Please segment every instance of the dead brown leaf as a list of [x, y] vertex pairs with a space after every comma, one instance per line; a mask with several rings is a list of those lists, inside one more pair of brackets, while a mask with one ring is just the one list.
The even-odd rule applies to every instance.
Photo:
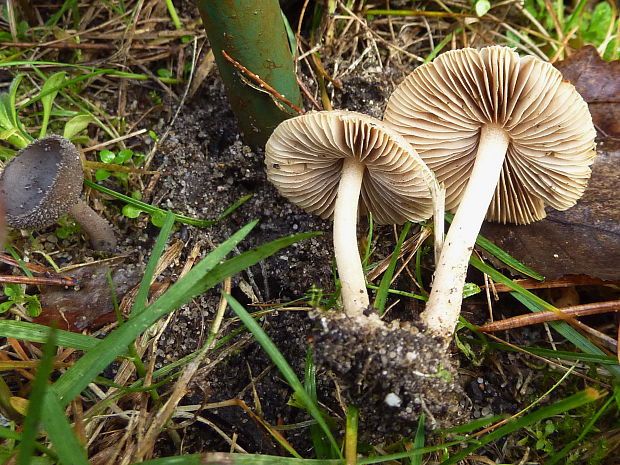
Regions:
[[604, 142], [599, 144], [597, 157], [592, 167], [592, 176], [584, 195], [577, 205], [566, 211], [549, 211], [546, 219], [529, 225], [521, 226], [492, 224], [486, 223], [480, 232], [511, 255], [550, 279], [556, 279], [565, 275], [582, 274], [605, 280], [620, 280], [620, 196], [618, 191], [620, 187], [620, 143], [615, 147], [610, 147]]
[[[66, 275], [75, 278], [80, 284], [80, 289], [51, 287], [47, 286], [41, 288], [41, 304], [43, 312], [35, 319], [36, 323], [50, 326], [54, 322], [61, 329], [77, 332], [87, 329], [93, 331], [116, 320], [111, 289], [106, 276], [110, 267], [97, 264], [83, 267], [68, 271]], [[122, 267], [115, 267], [111, 270], [114, 289], [119, 303], [124, 295], [139, 282], [140, 276], [135, 270], [129, 270]]]
[[562, 73], [565, 78], [573, 84], [588, 104], [595, 124], [604, 137], [620, 138], [620, 60], [609, 62], [602, 60], [594, 46], [586, 46], [564, 60], [555, 65]]

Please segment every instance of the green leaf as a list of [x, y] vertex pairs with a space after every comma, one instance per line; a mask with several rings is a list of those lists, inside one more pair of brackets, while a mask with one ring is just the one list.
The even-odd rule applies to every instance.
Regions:
[[463, 292], [463, 299], [470, 297], [477, 294], [481, 292], [481, 288], [477, 285], [473, 283], [466, 282], [464, 285]]
[[475, 5], [475, 9], [477, 16], [481, 17], [485, 15], [490, 9], [491, 5], [489, 0], [478, 0]]
[[129, 149], [124, 149], [119, 152], [114, 161], [117, 164], [122, 164], [131, 159], [133, 155], [133, 151]]
[[150, 220], [153, 225], [158, 227], [162, 227], [165, 218], [162, 212], [157, 211], [153, 213], [152, 212]]
[[98, 169], [95, 173], [95, 177], [96, 181], [100, 181], [104, 180], [108, 178], [112, 175], [112, 173], [102, 169]]
[[106, 163], [112, 163], [115, 161], [116, 155], [115, 153], [109, 150], [105, 149], [100, 151], [99, 156], [101, 162]]
[[7, 141], [19, 149], [26, 147], [32, 138], [27, 134], [23, 132], [17, 120], [17, 114], [15, 106], [16, 96], [17, 90], [24, 75], [19, 73], [13, 80], [8, 93], [0, 93], [0, 125], [3, 129], [1, 138]]
[[40, 315], [42, 311], [41, 305], [39, 300], [37, 296], [36, 295], [34, 296], [28, 296], [27, 301], [26, 307], [28, 312], [28, 315], [33, 318], [34, 318]]
[[63, 133], [63, 137], [67, 139], [71, 139], [87, 127], [94, 120], [93, 116], [85, 114], [78, 114], [66, 122]]
[[63, 86], [67, 72], [61, 71], [49, 77], [44, 83], [41, 89], [40, 93], [43, 110], [43, 117], [41, 127], [39, 134], [39, 138], [43, 138], [46, 134], [53, 103], [59, 91]]
[[0, 314], [3, 313], [4, 313], [10, 309], [14, 304], [14, 302], [10, 301], [5, 301], [7, 302], [0, 303]]
[[122, 213], [125, 217], [132, 218], [136, 218], [143, 212], [142, 210], [131, 205], [125, 205], [122, 209]]

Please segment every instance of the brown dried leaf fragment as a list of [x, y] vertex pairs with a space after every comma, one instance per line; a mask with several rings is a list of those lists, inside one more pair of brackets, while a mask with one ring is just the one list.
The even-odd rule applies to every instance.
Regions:
[[589, 45], [581, 49], [563, 61], [556, 63], [555, 67], [561, 71], [565, 79], [570, 81], [588, 104], [594, 123], [604, 137], [620, 138], [620, 60], [609, 62], [604, 61], [599, 55], [595, 47]]
[[608, 143], [601, 143], [599, 148], [597, 157], [592, 167], [592, 176], [582, 199], [572, 208], [566, 211], [549, 211], [546, 219], [529, 225], [519, 226], [508, 226], [497, 224], [484, 224], [481, 233], [510, 254], [550, 279], [556, 279], [564, 275], [583, 274], [596, 278], [607, 280], [620, 280], [620, 198], [618, 194], [618, 181], [620, 177], [620, 146], [615, 150], [606, 150]]

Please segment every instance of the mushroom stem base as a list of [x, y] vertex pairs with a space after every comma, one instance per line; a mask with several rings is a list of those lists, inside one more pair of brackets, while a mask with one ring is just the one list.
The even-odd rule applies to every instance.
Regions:
[[429, 330], [449, 340], [457, 324], [462, 302], [462, 296], [469, 260], [479, 231], [498, 184], [510, 139], [508, 135], [501, 127], [490, 124], [482, 127], [476, 160], [463, 196], [445, 239], [435, 273], [431, 294], [421, 318]]
[[334, 229], [333, 233], [335, 257], [341, 284], [341, 295], [345, 312], [350, 315], [361, 315], [369, 305], [369, 299], [366, 288], [365, 278], [357, 244], [357, 229], [356, 231], [359, 198], [365, 167], [354, 159], [346, 158], [344, 162], [335, 204], [334, 217]]

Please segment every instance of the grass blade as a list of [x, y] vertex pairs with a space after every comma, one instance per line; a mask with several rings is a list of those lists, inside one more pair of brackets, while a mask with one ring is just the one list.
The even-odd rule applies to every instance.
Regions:
[[[421, 413], [418, 423], [414, 440], [413, 447], [414, 450], [423, 448], [425, 440], [425, 415]], [[423, 454], [412, 457], [411, 461], [411, 465], [422, 465]]]
[[[316, 387], [316, 366], [313, 361], [311, 345], [309, 346], [307, 351], [304, 375], [304, 387], [313, 403], [318, 405], [318, 401]], [[332, 458], [330, 452], [331, 450], [325, 439], [322, 429], [319, 425], [315, 424], [310, 427], [310, 432], [315, 454], [317, 458], [322, 459]]]
[[[85, 179], [84, 182], [85, 185], [117, 199], [121, 200], [149, 214], [162, 213], [166, 214], [166, 211], [154, 206], [125, 195], [97, 184]], [[242, 197], [236, 202], [228, 208], [217, 218], [213, 220], [202, 220], [185, 216], [184, 215], [174, 214], [176, 222], [202, 227], [212, 226], [226, 217], [252, 197], [252, 193]]]
[[591, 431], [597, 421], [601, 417], [614, 401], [613, 396], [610, 396], [606, 403], [597, 411], [583, 428], [579, 436], [568, 444], [559, 452], [553, 454], [548, 462], [546, 462], [546, 465], [554, 465], [562, 459], [574, 448], [581, 444], [586, 435]]
[[[40, 343], [45, 343], [49, 333], [49, 327], [24, 321], [0, 320], [0, 337], [9, 337], [21, 340]], [[91, 336], [62, 330], [56, 330], [56, 340], [58, 345], [64, 347], [69, 347], [84, 351], [92, 349], [99, 344], [101, 340]]]
[[66, 405], [76, 396], [111, 362], [121, 353], [125, 352], [127, 347], [135, 338], [163, 316], [171, 312], [205, 290], [218, 283], [210, 281], [206, 284], [204, 279], [208, 274], [253, 228], [258, 222], [254, 221], [244, 227], [213, 251], [180, 280], [168, 289], [157, 301], [150, 305], [143, 311], [131, 318], [101, 341], [96, 348], [90, 351], [80, 359], [58, 379], [54, 385], [54, 389], [62, 403]]
[[359, 411], [354, 405], [347, 405], [345, 432], [345, 465], [356, 465], [357, 461], [358, 430], [359, 428]]
[[131, 311], [131, 315], [137, 314], [145, 308], [151, 283], [159, 260], [163, 252], [173, 226], [175, 217], [171, 211], [168, 211], [162, 225], [156, 241], [154, 245], [142, 279]]
[[48, 381], [53, 369], [54, 357], [56, 347], [55, 340], [55, 333], [54, 329], [49, 329], [47, 340], [43, 348], [42, 354], [29, 398], [27, 412], [23, 426], [22, 438], [18, 455], [17, 465], [28, 465], [35, 449], [35, 441], [38, 435], [38, 428], [42, 414], [42, 407], [47, 389]]
[[378, 310], [379, 314], [383, 314], [387, 299], [388, 292], [394, 273], [399, 256], [400, 250], [405, 239], [411, 227], [411, 222], [407, 222], [404, 226], [400, 234], [387, 269], [384, 274], [381, 280], [374, 303], [374, 307]]
[[[470, 259], [470, 263], [479, 270], [488, 275], [494, 280], [508, 286], [514, 291], [512, 295], [529, 309], [535, 312], [543, 310], [557, 310], [556, 308], [537, 296], [516, 283], [492, 267], [473, 256]], [[554, 322], [549, 322], [550, 326], [560, 333], [570, 341], [577, 347], [588, 354], [599, 355], [607, 355], [563, 320]], [[606, 368], [614, 377], [616, 381], [620, 381], [620, 365], [608, 365]]]
[[449, 465], [454, 464], [471, 454], [479, 448], [491, 442], [501, 438], [513, 432], [550, 417], [561, 414], [567, 411], [584, 405], [600, 398], [603, 394], [591, 388], [588, 388], [567, 398], [545, 407], [543, 407], [529, 414], [507, 424], [493, 431], [481, 438], [478, 444], [471, 445], [452, 456], [447, 460], [440, 465]]
[[[484, 250], [511, 268], [522, 274], [537, 280], [542, 281], [546, 278], [513, 257], [482, 235], [478, 235], [476, 239], [476, 244]], [[454, 215], [450, 213], [446, 213], [445, 216], [447, 222], [451, 223]]]
[[342, 457], [340, 450], [333, 435], [321, 413], [321, 411], [317, 404], [313, 402], [291, 367], [275, 345], [255, 320], [236, 299], [229, 295], [224, 293], [224, 296], [233, 310], [243, 323], [254, 336], [273, 362], [278, 368], [280, 372], [293, 389], [298, 400], [300, 400], [308, 411], [321, 427], [330, 442], [335, 453]]
[[46, 393], [42, 411], [42, 418], [45, 428], [58, 455], [60, 463], [64, 465], [90, 465], [86, 452], [75, 434], [60, 402], [58, 398], [52, 389], [48, 389]]
[[282, 248], [318, 233], [303, 233], [276, 240], [244, 253], [218, 265], [233, 248], [248, 234], [258, 222], [254, 221], [241, 229], [214, 250], [180, 280], [168, 289], [162, 296], [140, 313], [126, 321], [123, 326], [110, 333], [97, 347], [86, 354], [59, 378], [55, 385], [54, 389], [64, 406], [81, 392], [117, 355], [125, 350], [128, 344], [160, 318], [178, 308], [196, 296], [215, 286], [227, 277], [235, 274], [253, 265]]

